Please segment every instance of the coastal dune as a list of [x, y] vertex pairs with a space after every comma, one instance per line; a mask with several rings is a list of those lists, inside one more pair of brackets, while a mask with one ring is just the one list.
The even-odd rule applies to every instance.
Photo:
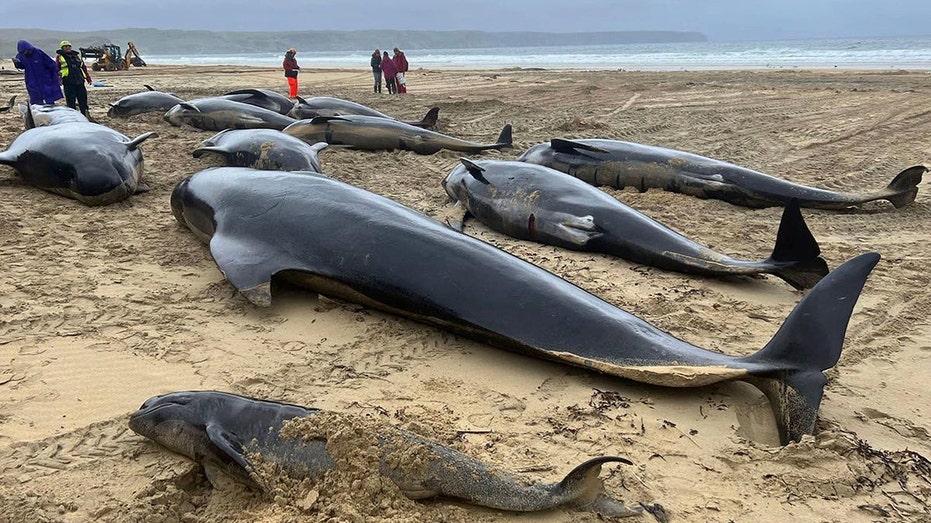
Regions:
[[[828, 377], [817, 433], [780, 448], [769, 402], [754, 387], [736, 382], [686, 390], [652, 387], [507, 352], [405, 319], [276, 284], [272, 308], [254, 308], [225, 281], [203, 243], [175, 221], [167, 201], [175, 183], [217, 160], [191, 157], [191, 151], [213, 133], [171, 126], [156, 113], [120, 119], [106, 117], [107, 104], [150, 85], [188, 100], [253, 86], [287, 92], [278, 68], [152, 66], [94, 75], [108, 86], [89, 88], [92, 116], [129, 136], [158, 130], [142, 147], [150, 192], [95, 209], [27, 185], [6, 167], [0, 175], [0, 521], [512, 521], [524, 516], [444, 501], [412, 502], [363, 467], [316, 482], [279, 481], [268, 498], [233, 486], [213, 490], [195, 465], [128, 431], [128, 415], [154, 394], [180, 390], [219, 390], [353, 414], [406, 428], [534, 481], [558, 481], [577, 464], [596, 455], [625, 455], [635, 465], [604, 468], [607, 491], [628, 503], [662, 503], [672, 521], [923, 521], [931, 505], [931, 380], [931, 324], [928, 320], [931, 198], [922, 183], [915, 202], [898, 210], [879, 202], [855, 212], [802, 210], [831, 268], [865, 251], [882, 253], [851, 318], [843, 356]], [[316, 69], [302, 62], [301, 95], [345, 97], [401, 119], [418, 119], [432, 106], [440, 107], [440, 132], [482, 143], [512, 123], [515, 149], [486, 152], [480, 158], [514, 159], [526, 148], [552, 138], [611, 138], [685, 150], [838, 192], [879, 189], [906, 166], [931, 162], [931, 90], [928, 73], [899, 71], [741, 71], [653, 72], [520, 70], [411, 70], [406, 96], [373, 95], [368, 69]], [[803, 295], [773, 277], [710, 279], [668, 272], [608, 257], [514, 240], [469, 220], [464, 232], [530, 261], [691, 343], [735, 355], [754, 353], [768, 341]], [[718, 251], [746, 259], [764, 259], [771, 250], [782, 209], [748, 209], [668, 192], [602, 189], [638, 210]], [[459, 161], [459, 153], [365, 152], [333, 148], [319, 154], [324, 173], [440, 219], [450, 203], [439, 182]], [[0, 147], [5, 148], [23, 129], [16, 110], [0, 114]], [[0, 99], [27, 99], [21, 77], [0, 75]], [[598, 521], [597, 516], [560, 510], [533, 516], [535, 521]]]

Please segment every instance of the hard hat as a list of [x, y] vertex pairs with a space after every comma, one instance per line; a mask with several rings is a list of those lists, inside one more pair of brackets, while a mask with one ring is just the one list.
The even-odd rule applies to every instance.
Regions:
[[60, 48], [62, 48], [66, 46], [70, 46], [72, 45], [69, 41], [65, 40], [64, 40], [60, 42]]

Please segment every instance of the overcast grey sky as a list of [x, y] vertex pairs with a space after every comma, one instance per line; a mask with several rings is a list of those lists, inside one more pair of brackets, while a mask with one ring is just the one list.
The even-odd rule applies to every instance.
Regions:
[[930, 35], [931, 1], [926, 0], [654, 0], [397, 0], [380, 2], [372, 0], [0, 0], [0, 28], [36, 28], [77, 31], [134, 27], [178, 29], [265, 31], [385, 29], [584, 32], [588, 31], [671, 30], [700, 31], [714, 41], [917, 35]]

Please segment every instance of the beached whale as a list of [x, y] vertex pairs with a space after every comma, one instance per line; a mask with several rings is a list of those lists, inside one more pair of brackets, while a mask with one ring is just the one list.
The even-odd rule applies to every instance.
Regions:
[[247, 167], [264, 170], [295, 171], [310, 171], [318, 173], [322, 172], [318, 157], [319, 152], [329, 146], [325, 141], [311, 145], [297, 138], [272, 129], [227, 129], [202, 142], [201, 146], [193, 151], [193, 156], [198, 159], [205, 154], [212, 153], [222, 157], [228, 166]]
[[917, 165], [903, 170], [884, 189], [859, 193], [843, 193], [801, 185], [733, 164], [681, 151], [634, 143], [610, 140], [573, 140], [553, 139], [548, 143], [539, 144], [528, 149], [518, 160], [547, 166], [571, 175], [593, 185], [619, 188], [634, 187], [642, 191], [653, 187], [703, 198], [720, 199], [735, 205], [758, 208], [787, 205], [792, 198], [797, 199], [802, 207], [826, 209], [842, 209], [859, 206], [870, 201], [889, 200], [897, 209], [914, 201], [923, 175], [928, 169], [925, 165]]
[[768, 395], [784, 443], [812, 432], [826, 381], [823, 371], [837, 364], [850, 315], [869, 273], [880, 257], [874, 253], [861, 255], [833, 271], [808, 292], [769, 343], [758, 352], [745, 356], [730, 356], [689, 344], [540, 268], [383, 197], [321, 175], [223, 167], [203, 170], [178, 183], [171, 196], [172, 211], [177, 220], [209, 245], [211, 255], [230, 283], [255, 305], [270, 306], [272, 277], [279, 277], [325, 295], [357, 303], [432, 324], [496, 346], [650, 384], [678, 387], [695, 387], [730, 380], [751, 382]]
[[486, 150], [510, 148], [512, 144], [512, 133], [510, 123], [505, 125], [496, 142], [492, 144], [478, 144], [400, 122], [395, 120], [377, 117], [357, 115], [331, 117], [318, 117], [308, 120], [300, 120], [284, 129], [285, 133], [295, 136], [309, 143], [324, 141], [332, 145], [345, 145], [355, 149], [370, 150], [409, 150], [419, 154], [433, 154], [444, 149], [469, 153], [476, 153]]
[[185, 101], [173, 94], [159, 91], [149, 85], [145, 85], [147, 90], [142, 92], [131, 94], [123, 97], [115, 102], [111, 103], [107, 113], [109, 117], [127, 117], [150, 112], [164, 112]]
[[717, 252], [674, 231], [589, 184], [547, 167], [523, 162], [470, 160], [464, 159], [442, 181], [445, 190], [461, 210], [459, 221], [450, 225], [461, 231], [463, 219], [469, 214], [493, 229], [516, 238], [583, 251], [600, 252], [640, 263], [674, 271], [715, 276], [727, 276], [766, 273], [774, 274], [798, 289], [810, 288], [828, 273], [828, 266], [820, 256], [820, 249], [802, 217], [796, 200], [791, 200], [783, 215], [774, 249], [770, 257], [762, 261], [743, 261]]
[[[132, 139], [110, 128], [94, 123], [77, 121], [29, 128], [14, 139], [6, 151], [0, 154], [0, 164], [11, 166], [27, 182], [41, 189], [78, 200], [87, 205], [94, 206], [111, 204], [125, 199], [134, 193], [147, 191], [148, 187], [140, 183], [143, 170], [143, 155], [138, 146], [147, 139], [158, 134], [149, 132]], [[33, 120], [31, 111], [27, 110], [27, 127]]]
[[30, 129], [36, 127], [56, 125], [68, 123], [88, 123], [90, 120], [78, 110], [70, 108], [66, 106], [59, 106], [51, 104], [37, 104], [29, 105], [19, 104], [19, 110], [20, 114], [23, 119], [25, 129]]
[[[343, 99], [328, 97], [314, 97], [307, 99], [298, 96], [297, 101], [288, 115], [298, 119], [310, 119], [321, 116], [362, 115], [397, 120], [397, 119], [361, 104]], [[431, 129], [436, 126], [439, 111], [439, 107], [432, 107], [420, 121], [405, 121], [404, 123], [418, 127]]]
[[295, 122], [293, 118], [278, 113], [261, 107], [223, 98], [203, 98], [180, 103], [170, 109], [164, 116], [164, 120], [175, 126], [189, 125], [196, 128], [204, 130], [221, 131], [227, 129], [240, 129], [263, 128], [281, 130]]
[[[288, 420], [326, 416], [321, 411], [300, 406], [260, 400], [221, 392], [199, 391], [171, 393], [150, 398], [130, 417], [129, 426], [133, 431], [201, 464], [209, 478], [216, 484], [220, 470], [240, 483], [258, 490], [266, 490], [265, 481], [257, 474], [253, 456], [260, 455], [263, 463], [276, 465], [276, 469], [293, 478], [318, 478], [337, 467], [337, 461], [328, 453], [326, 436], [313, 439], [289, 438], [282, 435], [282, 428]], [[504, 471], [493, 468], [476, 459], [407, 431], [384, 425], [377, 428], [377, 463], [372, 463], [374, 475], [378, 473], [394, 482], [403, 494], [412, 499], [423, 499], [441, 496], [496, 509], [526, 512], [568, 507], [594, 512], [611, 517], [636, 515], [642, 512], [641, 507], [629, 508], [605, 494], [599, 475], [602, 465], [614, 462], [631, 464], [627, 459], [619, 457], [601, 457], [588, 460], [575, 468], [561, 482], [553, 484], [528, 484]], [[415, 467], [407, 463], [412, 453], [419, 458]]]

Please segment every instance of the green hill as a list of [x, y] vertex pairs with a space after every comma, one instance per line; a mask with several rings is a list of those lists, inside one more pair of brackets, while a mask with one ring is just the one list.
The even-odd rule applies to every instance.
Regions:
[[303, 51], [350, 51], [369, 50], [389, 42], [406, 50], [427, 49], [466, 49], [504, 47], [590, 45], [677, 42], [702, 42], [708, 40], [703, 34], [695, 32], [659, 31], [641, 31], [574, 33], [451, 31], [398, 31], [392, 30], [348, 31], [256, 32], [222, 32], [169, 30], [129, 28], [125, 29], [82, 32], [53, 31], [36, 29], [0, 29], [0, 56], [9, 57], [15, 56], [17, 40], [24, 39], [52, 55], [61, 40], [68, 39], [76, 48], [96, 45], [109, 41], [121, 46], [125, 50], [126, 42], [133, 41], [142, 55], [187, 54], [226, 54], [280, 52], [293, 46]]

